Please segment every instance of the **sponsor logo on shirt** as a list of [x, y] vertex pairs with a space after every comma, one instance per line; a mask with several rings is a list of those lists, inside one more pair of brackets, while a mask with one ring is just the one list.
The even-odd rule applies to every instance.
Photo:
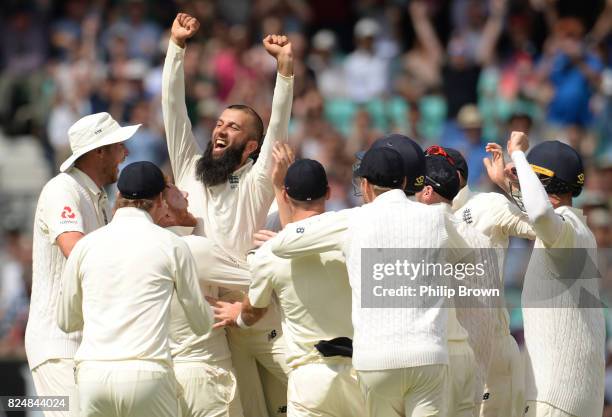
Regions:
[[297, 227], [296, 229], [296, 233], [303, 234], [305, 230], [305, 228], [303, 227]]
[[237, 189], [239, 184], [239, 177], [235, 175], [230, 175], [229, 180], [230, 188], [233, 189]]
[[75, 221], [76, 215], [69, 206], [64, 206], [63, 210], [60, 216], [63, 220], [60, 221], [60, 224], [75, 224], [77, 223], [76, 219]]

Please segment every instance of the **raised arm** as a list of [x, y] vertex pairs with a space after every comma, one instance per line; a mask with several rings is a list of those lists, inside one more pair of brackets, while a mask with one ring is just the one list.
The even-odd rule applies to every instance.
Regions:
[[273, 159], [272, 180], [281, 226], [283, 229], [290, 221], [290, 217], [291, 215], [289, 205], [285, 200], [283, 194], [285, 177], [289, 167], [295, 160], [294, 154], [290, 146], [285, 143], [276, 143], [273, 149]]
[[409, 13], [416, 36], [426, 52], [441, 66], [444, 56], [444, 49], [427, 14], [427, 4], [422, 0], [414, 0], [409, 3]]
[[196, 33], [199, 27], [198, 20], [184, 13], [179, 13], [173, 22], [170, 39], [162, 73], [162, 110], [169, 156], [174, 176], [177, 182], [187, 175], [189, 167], [194, 158], [198, 157], [199, 152], [192, 131], [192, 127], [188, 117], [185, 98], [184, 61], [186, 41]]
[[477, 59], [481, 65], [488, 65], [493, 61], [495, 48], [503, 29], [503, 22], [507, 5], [507, 0], [490, 0], [490, 13], [483, 29], [481, 42], [478, 49]]
[[291, 113], [293, 97], [293, 58], [291, 45], [286, 36], [278, 35], [268, 35], [263, 41], [264, 49], [277, 60], [277, 75], [272, 104], [272, 109], [268, 128], [259, 153], [259, 156], [255, 165], [256, 172], [270, 177], [272, 169], [272, 150], [276, 142], [288, 142], [288, 127]]
[[524, 151], [529, 147], [526, 135], [521, 132], [512, 132], [510, 140], [508, 142], [508, 151], [515, 165], [521, 188], [521, 193], [524, 205], [528, 216], [533, 225], [536, 235], [548, 246], [553, 244], [558, 238], [562, 231], [563, 221], [554, 211], [553, 207], [543, 186], [536, 174], [532, 169], [527, 160]]

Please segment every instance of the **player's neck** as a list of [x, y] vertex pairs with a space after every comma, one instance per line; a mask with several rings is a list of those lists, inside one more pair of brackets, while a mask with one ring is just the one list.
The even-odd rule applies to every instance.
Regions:
[[78, 164], [74, 166], [87, 175], [101, 190], [107, 185], [103, 174], [93, 167], [88, 164]]
[[292, 212], [291, 221], [292, 223], [321, 214], [326, 211], [324, 206], [321, 208], [317, 207], [318, 208], [301, 209], [297, 209], [293, 214]]

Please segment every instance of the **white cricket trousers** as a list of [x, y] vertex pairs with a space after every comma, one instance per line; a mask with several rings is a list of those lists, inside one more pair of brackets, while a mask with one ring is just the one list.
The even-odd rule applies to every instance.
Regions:
[[494, 343], [491, 362], [486, 377], [480, 412], [480, 417], [522, 417], [525, 406], [524, 392], [525, 388], [524, 363], [517, 342], [511, 334], [507, 333], [499, 336]]
[[293, 369], [289, 376], [287, 398], [288, 396], [287, 417], [366, 417], [365, 402], [360, 389], [356, 374], [351, 363], [351, 358], [324, 358], [321, 363], [308, 363]]
[[525, 417], [578, 417], [567, 413], [549, 404], [544, 402], [534, 401], [527, 401], [526, 404], [524, 414]]
[[46, 361], [35, 368], [31, 371], [37, 395], [40, 396], [69, 396], [69, 411], [44, 411], [45, 417], [77, 417], [79, 414], [79, 405], [77, 389], [75, 382], [75, 364], [73, 359], [52, 359]]
[[448, 341], [449, 363], [449, 385], [448, 416], [457, 417], [474, 417], [476, 410], [474, 401], [476, 385], [476, 363], [474, 353], [467, 340], [463, 341]]
[[237, 393], [236, 381], [232, 367], [231, 359], [213, 363], [197, 362], [174, 362], [174, 368], [175, 376], [182, 389], [182, 393], [179, 398], [179, 404], [181, 411], [182, 417], [215, 417], [242, 416], [243, 412], [239, 401], [233, 401]]
[[448, 377], [448, 364], [437, 364], [398, 369], [375, 371], [357, 371], [360, 384], [364, 396], [369, 417], [447, 417]]
[[85, 361], [78, 364], [76, 378], [81, 410], [80, 417], [178, 417], [179, 413], [178, 398], [178, 386], [172, 368], [152, 361], [128, 360], [130, 361]]
[[[232, 327], [226, 328], [229, 347], [232, 355], [232, 363], [236, 373], [239, 396], [245, 417], [285, 417], [287, 409], [287, 383], [290, 370], [286, 362], [287, 349], [282, 330], [280, 314], [276, 306], [271, 306], [259, 322], [247, 329]], [[225, 301], [242, 301], [245, 293], [238, 291], [232, 291], [219, 298]], [[230, 417], [235, 417], [234, 413], [230, 412]]]

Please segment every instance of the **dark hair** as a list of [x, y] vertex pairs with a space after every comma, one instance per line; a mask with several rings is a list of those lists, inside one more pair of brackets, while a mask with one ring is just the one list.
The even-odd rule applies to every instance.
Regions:
[[253, 123], [252, 127], [254, 130], [255, 139], [258, 141], [260, 147], [262, 143], [264, 138], [264, 127], [262, 119], [254, 109], [247, 105], [239, 104], [232, 104], [225, 109], [239, 110], [244, 112], [250, 115]]

